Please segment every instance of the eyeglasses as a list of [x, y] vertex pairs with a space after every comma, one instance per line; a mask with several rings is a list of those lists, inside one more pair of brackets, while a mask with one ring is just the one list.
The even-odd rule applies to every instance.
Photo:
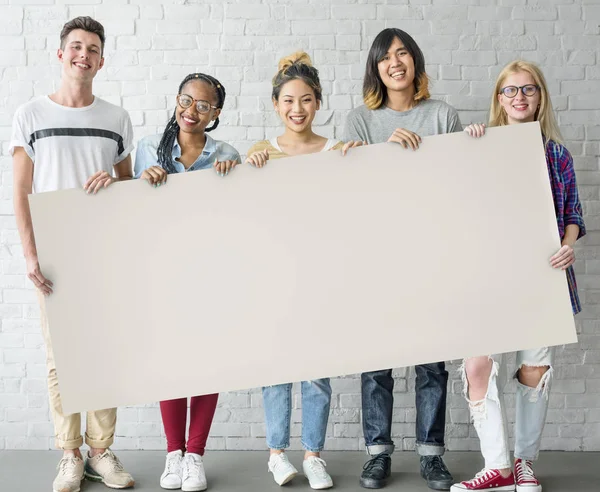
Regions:
[[215, 106], [212, 106], [208, 101], [204, 100], [197, 100], [188, 95], [184, 94], [179, 94], [177, 97], [177, 101], [180, 107], [184, 109], [190, 108], [195, 101], [196, 103], [196, 109], [198, 113], [204, 114], [209, 112], [211, 108], [214, 109], [219, 109]]
[[500, 88], [500, 93], [509, 98], [513, 98], [516, 97], [520, 89], [524, 96], [530, 97], [534, 95], [539, 90], [539, 86], [532, 84], [528, 84], [520, 87], [514, 86], [507, 86], [501, 89]]

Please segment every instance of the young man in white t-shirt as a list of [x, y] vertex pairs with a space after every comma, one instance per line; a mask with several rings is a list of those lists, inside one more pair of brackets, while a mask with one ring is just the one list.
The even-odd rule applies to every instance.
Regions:
[[116, 420], [116, 409], [110, 409], [88, 412], [85, 441], [90, 448], [85, 465], [79, 448], [84, 443], [81, 434], [80, 414], [63, 415], [57, 378], [45, 311], [44, 296], [51, 295], [53, 284], [40, 271], [27, 194], [82, 186], [87, 192], [93, 194], [115, 181], [132, 179], [131, 151], [133, 147], [131, 121], [126, 111], [94, 96], [92, 92], [92, 80], [104, 64], [103, 51], [105, 39], [103, 26], [89, 17], [78, 17], [65, 24], [60, 36], [60, 48], [57, 53], [62, 69], [60, 88], [53, 94], [32, 100], [19, 108], [15, 114], [10, 148], [14, 167], [14, 202], [16, 219], [23, 247], [28, 276], [39, 291], [42, 330], [46, 344], [49, 394], [55, 430], [57, 448], [64, 450], [53, 485], [54, 492], [78, 492], [84, 476], [95, 481], [100, 481], [112, 488], [126, 488], [134, 486], [134, 480], [123, 468], [118, 459], [108, 447], [113, 443]]

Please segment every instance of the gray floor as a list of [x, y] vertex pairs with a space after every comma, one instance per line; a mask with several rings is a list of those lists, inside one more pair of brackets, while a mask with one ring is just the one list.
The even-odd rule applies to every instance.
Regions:
[[[282, 489], [273, 482], [266, 466], [267, 452], [217, 452], [213, 451], [204, 456], [210, 491], [219, 492], [232, 492], [277, 491]], [[598, 492], [600, 488], [595, 474], [600, 466], [600, 453], [581, 453], [547, 452], [542, 454], [535, 470], [543, 484], [544, 492]], [[55, 474], [55, 468], [60, 456], [59, 452], [43, 451], [0, 451], [0, 492], [24, 491], [31, 492], [52, 492], [51, 484]], [[164, 466], [164, 453], [152, 451], [122, 451], [117, 453], [125, 466], [133, 475], [136, 480], [135, 490], [141, 492], [155, 492], [162, 491], [157, 482]], [[335, 489], [351, 492], [366, 492], [358, 485], [358, 477], [365, 459], [364, 452], [326, 452], [323, 457], [327, 460], [328, 470], [334, 479]], [[418, 473], [418, 459], [415, 453], [394, 453], [392, 476], [385, 490], [409, 492], [415, 491], [428, 492], [427, 488]], [[458, 480], [470, 479], [483, 466], [480, 453], [450, 452], [445, 455], [446, 464]], [[283, 491], [311, 490], [305, 478], [300, 475], [283, 487]], [[109, 490], [101, 484], [85, 482], [81, 492], [96, 492]], [[290, 459], [300, 471], [302, 455], [298, 452], [289, 452]]]

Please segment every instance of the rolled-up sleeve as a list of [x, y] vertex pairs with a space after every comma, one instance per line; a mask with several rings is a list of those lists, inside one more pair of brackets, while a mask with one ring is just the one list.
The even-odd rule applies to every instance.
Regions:
[[583, 211], [579, 196], [576, 180], [576, 176], [573, 163], [573, 159], [569, 151], [563, 147], [560, 159], [560, 166], [564, 187], [565, 199], [564, 220], [565, 226], [574, 224], [579, 226], [579, 232], [578, 239], [585, 235], [586, 232], [583, 217]]
[[156, 150], [152, 144], [152, 138], [148, 136], [140, 140], [137, 147], [134, 168], [134, 178], [139, 179], [144, 171], [145, 170], [153, 166], [158, 165]]
[[217, 152], [216, 159], [220, 162], [231, 160], [237, 162], [237, 164], [241, 164], [241, 157], [238, 151], [232, 146], [222, 141], [217, 141]]

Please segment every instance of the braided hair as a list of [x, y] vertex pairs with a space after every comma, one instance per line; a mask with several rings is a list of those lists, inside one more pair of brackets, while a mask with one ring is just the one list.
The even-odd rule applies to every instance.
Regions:
[[[176, 119], [176, 108], [164, 131], [160, 142], [157, 151], [158, 164], [169, 174], [176, 173], [176, 169], [172, 162], [172, 148], [180, 129]], [[217, 108], [222, 108], [225, 100], [226, 91], [220, 82], [212, 76], [201, 73], [194, 73], [186, 76], [179, 86], [178, 94], [181, 94], [184, 87], [187, 83], [193, 80], [201, 80], [214, 88], [217, 98]], [[209, 132], [217, 128], [220, 119], [217, 117], [213, 124], [203, 131]]]

